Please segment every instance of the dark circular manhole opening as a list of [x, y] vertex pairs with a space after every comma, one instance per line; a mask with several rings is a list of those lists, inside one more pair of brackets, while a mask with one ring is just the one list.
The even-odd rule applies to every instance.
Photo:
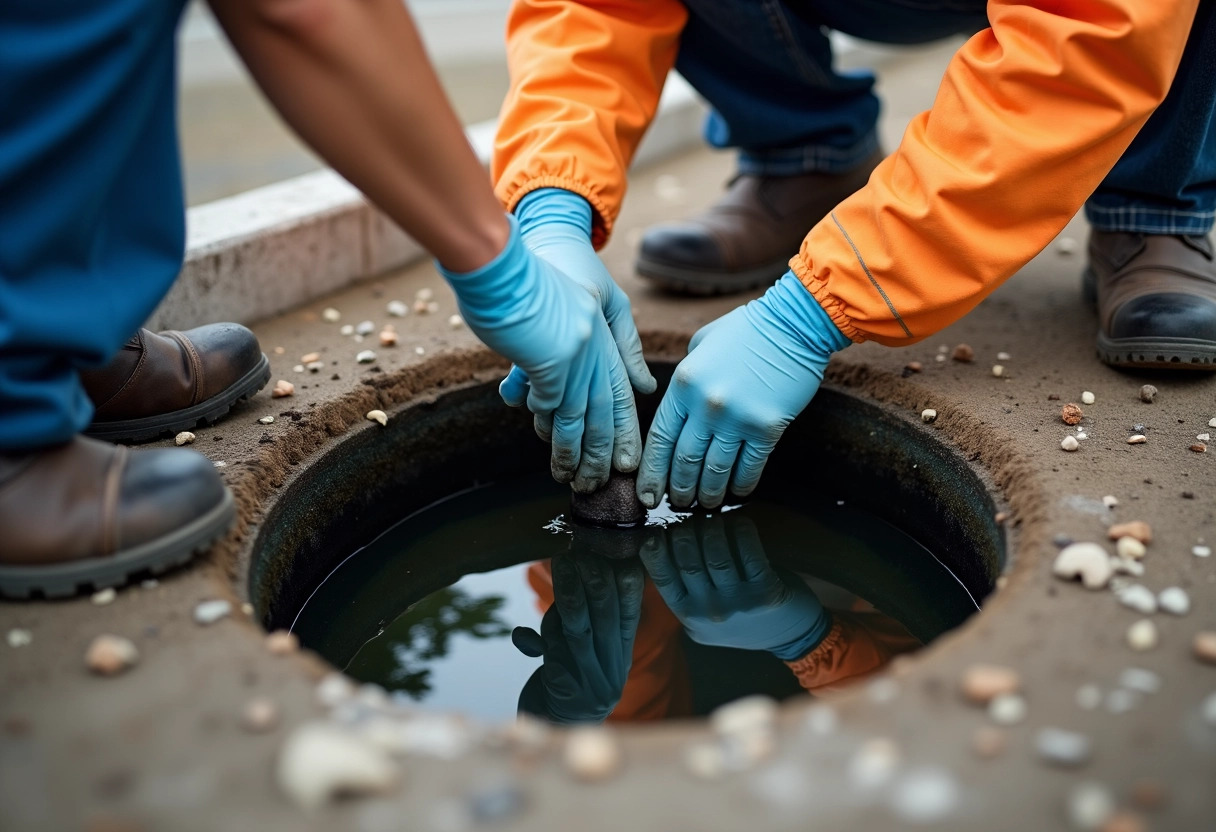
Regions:
[[[567, 510], [568, 490], [547, 478], [547, 447], [533, 435], [528, 414], [503, 408], [493, 383], [466, 385], [400, 409], [385, 428], [355, 432], [302, 472], [271, 509], [253, 545], [249, 590], [267, 628], [294, 628], [305, 645], [357, 678], [380, 684], [406, 698], [487, 718], [506, 717], [520, 705], [539, 712], [554, 702], [553, 688], [624, 684], [616, 654], [633, 653], [629, 682], [616, 718], [697, 715], [743, 694], [764, 693], [781, 699], [804, 692], [792, 670], [762, 647], [787, 646], [778, 635], [766, 636], [736, 597], [749, 588], [798, 594], [795, 630], [815, 608], [800, 595], [806, 587], [827, 612], [824, 622], [859, 623], [869, 647], [904, 653], [963, 622], [989, 592], [1005, 563], [1005, 541], [991, 497], [979, 474], [932, 433], [856, 396], [825, 388], [785, 434], [755, 495], [727, 512], [694, 511], [690, 517], [635, 534], [642, 558], [615, 562], [594, 556], [604, 532], [549, 523]], [[519, 625], [535, 628], [544, 639], [523, 634], [521, 645], [545, 652], [549, 670], [601, 664], [607, 677], [573, 684], [561, 673], [535, 671], [542, 659], [526, 657], [511, 645], [510, 631]], [[575, 697], [550, 715], [561, 722], [603, 718], [603, 697]], [[589, 609], [602, 625], [571, 653], [562, 637], [561, 619], [580, 621]], [[565, 614], [547, 629], [540, 623], [556, 592]], [[641, 422], [648, 424], [660, 397], [639, 398]], [[733, 583], [711, 580], [724, 563], [735, 566]], [[631, 634], [630, 648], [603, 637], [607, 630]], [[661, 393], [675, 365], [656, 364]], [[751, 628], [741, 640], [728, 631], [742, 623]], [[617, 627], [623, 617], [637, 626]]]

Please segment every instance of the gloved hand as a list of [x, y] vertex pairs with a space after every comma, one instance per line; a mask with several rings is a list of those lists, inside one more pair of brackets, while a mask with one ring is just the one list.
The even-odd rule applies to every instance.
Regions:
[[767, 459], [787, 426], [804, 409], [818, 389], [831, 353], [850, 343], [793, 273], [788, 273], [763, 295], [700, 329], [690, 342], [690, 354], [679, 364], [650, 429], [637, 479], [638, 498], [650, 509], [657, 505], [667, 487], [672, 506], [687, 507], [696, 499], [707, 508], [722, 504], [728, 484], [734, 493], [744, 497], [755, 488]]
[[[570, 191], [556, 188], [543, 188], [527, 194], [519, 203], [515, 211], [523, 240], [530, 250], [590, 293], [600, 305], [631, 383], [639, 392], [650, 393], [656, 389], [657, 383], [646, 365], [628, 297], [613, 280], [591, 245], [592, 208], [584, 198]], [[528, 395], [529, 377], [525, 368], [514, 366], [499, 390], [510, 406], [521, 406]], [[624, 395], [614, 402], [614, 408], [632, 413], [620, 417], [621, 423], [636, 422], [636, 410], [632, 395]], [[635, 470], [641, 451], [635, 454], [619, 453], [613, 461], [618, 470], [625, 472]], [[537, 433], [548, 440], [549, 423], [545, 418], [537, 417]], [[622, 451], [630, 445], [618, 438]]]
[[540, 634], [530, 628], [516, 627], [511, 641], [527, 656], [544, 656], [544, 662], [526, 683], [519, 698], [519, 709], [561, 724], [604, 721], [619, 702], [632, 662], [633, 646], [640, 616], [644, 582], [643, 571], [635, 561], [611, 561], [604, 558], [571, 554], [552, 559], [551, 565], [555, 602], [542, 618]]
[[530, 389], [526, 397], [528, 408], [546, 425], [552, 441], [551, 469], [558, 482], [571, 482], [578, 491], [593, 491], [606, 481], [613, 460], [636, 461], [639, 455], [640, 431], [625, 368], [597, 302], [590, 295], [528, 249], [520, 237], [517, 221], [510, 216], [511, 236], [503, 251], [492, 262], [473, 272], [455, 273], [439, 268], [456, 293], [460, 311], [472, 331], [489, 347], [512, 361], [529, 375]]
[[798, 575], [770, 566], [754, 524], [749, 518], [728, 514], [717, 514], [706, 517], [697, 517], [657, 532], [642, 545], [640, 556], [660, 595], [694, 641], [708, 645], [767, 651], [788, 662], [809, 654], [830, 633], [832, 618], [814, 593]]

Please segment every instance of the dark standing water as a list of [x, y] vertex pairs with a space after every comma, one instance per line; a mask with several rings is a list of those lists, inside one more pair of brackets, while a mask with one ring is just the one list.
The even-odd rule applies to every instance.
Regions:
[[[830, 672], [820, 671], [810, 682], [814, 688], [836, 686], [956, 626], [977, 610], [977, 603], [954, 575], [915, 540], [874, 516], [833, 500], [807, 501], [804, 495], [758, 499], [717, 513], [653, 511], [646, 529], [625, 532], [590, 530], [566, 525], [569, 491], [544, 475], [474, 488], [417, 512], [344, 561], [310, 597], [292, 627], [303, 643], [352, 676], [429, 706], [496, 720], [512, 716], [519, 706], [561, 722], [665, 718], [702, 714], [737, 697], [758, 692], [781, 698], [808, 693], [790, 668], [772, 652], [801, 656], [833, 622], [856, 659]], [[599, 555], [608, 549], [634, 552], [641, 556], [614, 560]]]

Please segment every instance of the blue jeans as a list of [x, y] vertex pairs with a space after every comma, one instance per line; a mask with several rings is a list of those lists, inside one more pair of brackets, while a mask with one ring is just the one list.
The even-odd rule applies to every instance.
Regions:
[[[970, 34], [987, 26], [985, 0], [683, 0], [690, 13], [675, 67], [714, 107], [705, 125], [705, 139], [714, 147], [739, 149], [739, 172], [769, 175], [789, 175], [805, 172], [842, 172], [858, 165], [878, 147], [876, 125], [880, 107], [871, 73], [844, 73], [833, 69], [831, 45], [825, 30], [835, 30], [865, 40], [891, 44], [923, 43], [957, 34]], [[1101, 230], [1178, 234], [1206, 234], [1212, 227], [1216, 212], [1216, 0], [1202, 0], [1179, 70], [1168, 96], [1088, 202], [1085, 210], [1091, 223]]]
[[185, 0], [3, 0], [0, 11], [0, 450], [24, 450], [66, 441], [90, 424], [93, 408], [79, 381], [77, 369], [104, 366], [154, 309], [179, 273], [184, 250], [185, 223], [176, 126], [176, 28]]

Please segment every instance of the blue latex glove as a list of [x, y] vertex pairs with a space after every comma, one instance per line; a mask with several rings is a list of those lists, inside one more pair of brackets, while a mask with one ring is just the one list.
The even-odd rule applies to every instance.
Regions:
[[552, 559], [551, 565], [555, 602], [542, 618], [540, 634], [530, 628], [518, 627], [512, 633], [512, 641], [526, 656], [544, 656], [544, 663], [525, 684], [519, 700], [519, 709], [562, 724], [604, 721], [619, 702], [632, 662], [633, 647], [640, 614], [645, 575], [636, 561], [614, 561], [592, 556], [569, 555]]
[[[584, 198], [570, 191], [556, 188], [543, 188], [530, 193], [521, 200], [515, 210], [524, 242], [530, 250], [590, 293], [599, 303], [631, 383], [639, 392], [650, 393], [656, 389], [657, 383], [646, 365], [628, 297], [616, 284], [591, 245], [592, 208]], [[529, 375], [522, 367], [514, 366], [500, 389], [504, 399], [510, 406], [521, 406], [528, 395]], [[636, 469], [640, 456], [640, 440], [634, 446], [631, 436], [618, 436], [613, 463], [618, 470], [627, 472]], [[635, 424], [637, 420], [633, 397], [627, 390], [614, 401], [619, 425]], [[546, 417], [538, 416], [536, 420], [537, 433], [547, 440], [551, 427]]]
[[679, 364], [649, 431], [637, 480], [637, 494], [645, 506], [655, 508], [667, 487], [672, 506], [687, 507], [696, 498], [703, 507], [716, 507], [723, 502], [728, 485], [734, 493], [743, 497], [755, 489], [766, 461], [786, 427], [806, 407], [818, 389], [831, 353], [850, 343], [797, 278], [789, 272], [763, 295], [700, 329], [690, 342], [690, 354]]
[[658, 531], [641, 546], [640, 557], [662, 598], [693, 640], [701, 644], [771, 652], [782, 660], [791, 661], [807, 656], [831, 630], [831, 617], [812, 590], [797, 575], [771, 566], [763, 550], [757, 530], [749, 518], [728, 514], [713, 514]]
[[[510, 216], [511, 236], [503, 251], [492, 262], [473, 272], [455, 273], [439, 268], [455, 292], [464, 321], [485, 344], [525, 370], [531, 382], [526, 399], [529, 410], [551, 426], [553, 476], [580, 491], [593, 491], [607, 480], [612, 460], [622, 456], [637, 459], [641, 436], [626, 372], [600, 308], [590, 295], [528, 249], [522, 241], [515, 218]], [[628, 409], [618, 405], [628, 399]]]

